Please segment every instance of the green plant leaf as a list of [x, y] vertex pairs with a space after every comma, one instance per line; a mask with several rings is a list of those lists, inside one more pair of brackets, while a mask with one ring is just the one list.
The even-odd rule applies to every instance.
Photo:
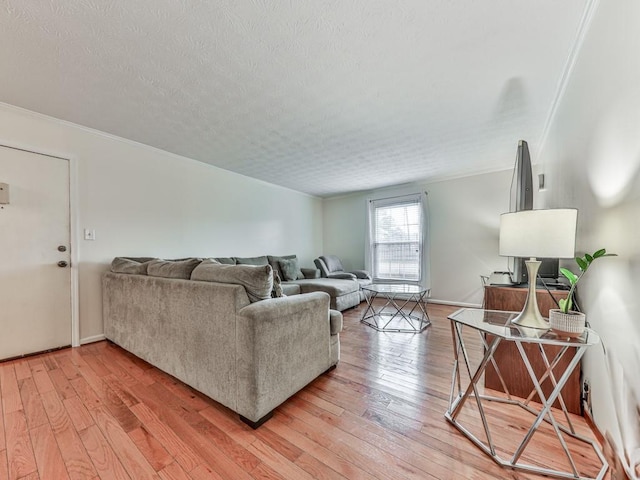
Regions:
[[[598, 258], [605, 255], [606, 253], [606, 249], [599, 249], [601, 250], [597, 250], [593, 255], [594, 258]], [[608, 254], [611, 255], [616, 255], [614, 254]]]
[[579, 257], [576, 257], [575, 260], [581, 270], [583, 271], [587, 270], [588, 266], [588, 262], [583, 259]]
[[575, 284], [578, 280], [578, 278], [574, 273], [569, 270], [565, 268], [560, 268], [560, 272], [568, 279], [571, 285]]
[[569, 297], [565, 299], [559, 299], [558, 302], [560, 309], [563, 313], [568, 313], [571, 307], [572, 303], [570, 297]]
[[586, 260], [588, 264], [590, 264], [592, 263], [594, 259], [595, 258], [588, 254], [585, 254], [585, 255], [584, 259]]

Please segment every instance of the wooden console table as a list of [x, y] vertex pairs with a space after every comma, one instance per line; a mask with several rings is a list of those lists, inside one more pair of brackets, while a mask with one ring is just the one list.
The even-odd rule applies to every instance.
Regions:
[[[511, 394], [525, 398], [534, 388], [524, 365], [520, 360], [520, 356], [514, 344], [510, 342], [502, 342], [494, 354], [494, 358], [501, 372], [506, 385]], [[522, 310], [527, 296], [527, 288], [496, 286], [485, 286], [484, 295], [484, 308], [488, 310], [497, 310], [518, 312]], [[567, 410], [572, 413], [581, 414], [581, 401], [580, 370], [579, 366], [573, 372], [567, 381], [562, 391]], [[546, 290], [538, 288], [537, 295], [539, 310], [544, 317], [548, 317], [549, 308], [557, 308], [555, 303]], [[488, 365], [485, 372], [485, 387], [499, 391], [504, 391], [498, 375], [492, 365]], [[537, 375], [545, 371], [545, 366], [538, 352], [532, 351], [537, 346], [531, 345], [524, 345], [525, 349], [532, 360], [532, 366]], [[554, 371], [561, 372], [565, 370], [573, 355], [566, 355]], [[545, 345], [545, 352], [549, 358], [553, 358], [559, 350], [558, 346]], [[558, 300], [567, 296], [568, 292], [563, 290], [551, 290], [551, 294]], [[541, 386], [545, 395], [549, 395], [553, 388], [550, 382], [546, 382]], [[534, 400], [540, 402], [536, 394]], [[558, 401], [553, 406], [559, 407]]]

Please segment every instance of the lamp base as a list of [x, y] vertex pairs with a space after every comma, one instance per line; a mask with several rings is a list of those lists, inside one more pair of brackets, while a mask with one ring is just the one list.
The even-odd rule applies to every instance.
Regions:
[[543, 318], [538, 308], [536, 292], [536, 285], [537, 273], [541, 262], [536, 260], [535, 258], [525, 261], [527, 269], [529, 281], [527, 297], [523, 310], [511, 322], [522, 327], [524, 327], [549, 330], [550, 326], [548, 321]]

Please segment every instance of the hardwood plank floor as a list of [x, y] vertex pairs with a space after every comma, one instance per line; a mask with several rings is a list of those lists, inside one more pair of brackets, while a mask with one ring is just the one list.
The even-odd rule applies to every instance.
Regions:
[[[457, 308], [432, 304], [427, 307], [433, 325], [421, 334], [378, 332], [358, 322], [365, 305], [344, 312], [344, 329], [341, 335], [341, 361], [335, 370], [324, 374], [277, 409], [273, 418], [256, 431], [249, 428], [234, 413], [107, 341], [0, 364], [0, 480], [119, 479], [199, 480], [203, 479], [290, 480], [319, 479], [391, 480], [410, 479], [533, 479], [542, 477], [502, 469], [457, 432], [443, 417], [448, 404], [453, 358], [450, 324], [446, 316]], [[495, 440], [501, 450], [522, 437], [532, 418], [522, 411], [494, 404], [486, 409], [499, 428]], [[543, 428], [525, 454], [532, 463], [566, 468], [566, 459], [549, 429]], [[591, 475], [597, 470], [595, 457], [588, 447], [571, 445], [583, 470]], [[482, 356], [482, 346], [476, 334], [464, 338], [475, 360]], [[472, 430], [481, 428], [480, 418], [472, 411], [463, 410], [462, 417]], [[585, 436], [594, 437], [583, 418], [571, 416], [577, 431]]]

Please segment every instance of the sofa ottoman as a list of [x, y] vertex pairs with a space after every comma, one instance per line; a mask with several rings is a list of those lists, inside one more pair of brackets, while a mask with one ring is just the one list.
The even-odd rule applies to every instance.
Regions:
[[297, 284], [300, 288], [300, 293], [307, 293], [321, 291], [330, 294], [330, 308], [335, 310], [342, 311], [359, 305], [361, 300], [360, 293], [360, 285], [357, 281], [349, 279], [321, 278], [303, 279], [290, 282], [282, 282], [283, 286], [287, 284]]

